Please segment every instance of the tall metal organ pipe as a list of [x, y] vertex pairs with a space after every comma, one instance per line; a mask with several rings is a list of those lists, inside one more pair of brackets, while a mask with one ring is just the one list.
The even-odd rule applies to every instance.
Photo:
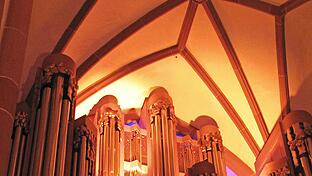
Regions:
[[[38, 70], [36, 81], [30, 94], [33, 98], [27, 102], [31, 108], [28, 119], [31, 123], [28, 124], [29, 131], [25, 131], [26, 128], [15, 124], [14, 133], [13, 145], [8, 175], [19, 175], [23, 173], [23, 175], [39, 176], [40, 175], [50, 175], [63, 176], [65, 172], [66, 149], [68, 145], [68, 127], [69, 121], [73, 121], [74, 117], [73, 115], [74, 105], [77, 87], [76, 78], [76, 66], [74, 61], [68, 56], [61, 54], [51, 54], [45, 58], [41, 69]], [[16, 124], [20, 124], [20, 120], [16, 120]], [[25, 162], [22, 160], [28, 160], [31, 162]]]
[[113, 96], [109, 95], [103, 97], [94, 107], [94, 111], [96, 111], [96, 116], [98, 132], [99, 143], [98, 148], [99, 157], [98, 176], [112, 176], [123, 175], [123, 164], [124, 158], [123, 145], [123, 126], [124, 122], [122, 113], [117, 101], [117, 99]]

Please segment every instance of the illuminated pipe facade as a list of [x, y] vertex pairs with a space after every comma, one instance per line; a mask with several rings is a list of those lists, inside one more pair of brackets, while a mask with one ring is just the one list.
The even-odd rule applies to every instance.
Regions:
[[[66, 175], [81, 176], [136, 176], [141, 175], [160, 176], [158, 175], [174, 176], [182, 174], [189, 175], [209, 175], [226, 176], [225, 163], [223, 159], [223, 151], [222, 138], [216, 122], [210, 116], [200, 116], [189, 124], [176, 117], [172, 100], [167, 91], [163, 88], [159, 87], [153, 90], [145, 100], [141, 109], [131, 115], [120, 108], [116, 98], [111, 95], [104, 96], [90, 111], [88, 115], [75, 120], [74, 116], [76, 107], [75, 100], [77, 88], [77, 84], [75, 79], [76, 71], [75, 63], [67, 56], [60, 54], [55, 54], [47, 57], [37, 73], [35, 82], [31, 91], [26, 100], [17, 105], [13, 131], [11, 152], [7, 176], [34, 176], [47, 175], [62, 176]], [[311, 155], [312, 149], [312, 117], [307, 111], [293, 111], [278, 121], [257, 157], [255, 164], [257, 175], [289, 175], [312, 176], [312, 159]], [[125, 115], [128, 115], [127, 119], [125, 124]]]
[[177, 143], [178, 147], [178, 160], [180, 161], [179, 164], [179, 172], [182, 172], [187, 173], [189, 168], [190, 168], [195, 164], [201, 161], [202, 161], [200, 153], [200, 146], [198, 141], [194, 139], [193, 139], [188, 135], [182, 137], [178, 137]]
[[149, 96], [145, 101], [143, 105], [143, 118], [145, 118], [145, 126], [147, 127], [147, 131], [150, 137], [148, 141], [149, 153], [149, 175], [178, 175], [179, 171], [177, 162], [178, 156], [177, 152], [176, 133], [176, 127], [174, 109], [172, 104], [172, 100], [167, 91], [163, 88], [157, 88], [151, 92]]
[[20, 103], [22, 104], [18, 105], [17, 110], [15, 117], [14, 126], [12, 137], [13, 143], [12, 141], [12, 146], [10, 160], [9, 165], [8, 176], [21, 175], [22, 171], [22, 168], [24, 160], [25, 145], [27, 141], [27, 137], [29, 132], [29, 108], [26, 103]]
[[199, 130], [200, 134], [200, 142], [201, 148], [202, 160], [206, 160], [214, 165], [214, 169], [216, 173], [216, 175], [226, 175], [225, 164], [222, 157], [223, 147], [222, 142], [222, 138], [219, 130], [217, 126], [211, 125], [205, 125]]
[[16, 118], [14, 129], [14, 134], [11, 158], [8, 175], [29, 175], [33, 176], [46, 175], [50, 175], [63, 176], [65, 173], [66, 157], [69, 122], [73, 120], [74, 106], [77, 86], [75, 78], [76, 71], [75, 63], [67, 56], [60, 54], [54, 54], [48, 56], [44, 61], [41, 69], [39, 69], [35, 83], [29, 96], [25, 103], [29, 105], [30, 109], [28, 113], [18, 111]]
[[69, 120], [73, 120], [73, 114], [71, 114], [72, 110], [73, 102], [76, 93], [75, 64], [68, 56], [58, 54], [49, 56], [43, 63], [43, 70], [42, 89], [41, 104], [39, 112], [40, 114], [38, 121], [38, 130], [35, 131], [37, 138], [35, 147], [33, 151], [35, 151], [33, 168], [30, 172], [31, 175], [64, 175], [64, 169], [66, 154], [66, 150], [68, 127]]
[[85, 116], [84, 116], [74, 121], [74, 136], [73, 149], [74, 147], [73, 153], [72, 170], [72, 174], [70, 175], [77, 176], [95, 176], [96, 154], [96, 137], [97, 131], [96, 127], [90, 119]]
[[124, 171], [125, 176], [133, 176], [144, 175], [144, 173], [147, 173], [146, 167], [147, 163], [146, 136], [146, 130], [141, 128], [136, 122], [132, 122], [130, 123], [125, 125], [124, 132], [125, 145], [124, 152], [124, 160], [126, 164], [125, 164], [124, 168], [125, 172]]
[[98, 157], [99, 161], [98, 168], [98, 176], [114, 176], [123, 175], [123, 170], [124, 154], [123, 150], [124, 146], [122, 141], [123, 139], [123, 128], [124, 122], [122, 114], [116, 98], [112, 96], [104, 96], [95, 106], [93, 111], [95, 111], [95, 116], [97, 121], [98, 135], [98, 140], [99, 146], [98, 144], [99, 152]]
[[[121, 110], [115, 97], [111, 95], [104, 96], [94, 106], [87, 115], [74, 119], [76, 87], [74, 76], [74, 68], [67, 56], [59, 55], [48, 59], [44, 64], [43, 69], [39, 72], [31, 100], [18, 106], [12, 140], [12, 149], [8, 175], [26, 175], [33, 176], [45, 175], [102, 176], [131, 176], [162, 175], [175, 176], [181, 174], [189, 174], [190, 169], [198, 170], [198, 166], [204, 159], [201, 149], [206, 144], [201, 137], [196, 137], [186, 134], [182, 137], [177, 135], [177, 120], [171, 98], [165, 88], [156, 88], [146, 99], [141, 110], [138, 110], [139, 114], [127, 119], [125, 124], [125, 115], [130, 115]], [[209, 166], [219, 166], [222, 160], [218, 154], [220, 144], [218, 140], [213, 147], [217, 154], [213, 155], [213, 159]], [[205, 136], [206, 128], [198, 128], [197, 133]]]
[[310, 176], [312, 175], [312, 146], [312, 116], [308, 112], [304, 111], [293, 111], [288, 114], [282, 122], [285, 138], [287, 142], [289, 152], [291, 156], [291, 162], [295, 175]]

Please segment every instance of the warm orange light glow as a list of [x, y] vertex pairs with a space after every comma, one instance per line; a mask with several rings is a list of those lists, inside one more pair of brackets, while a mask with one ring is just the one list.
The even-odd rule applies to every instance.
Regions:
[[124, 170], [132, 173], [136, 173], [136, 172], [140, 174], [147, 174], [148, 169], [146, 165], [140, 165], [140, 162], [137, 160], [130, 162], [124, 161]]
[[88, 114], [89, 111], [103, 96], [108, 95], [114, 95], [118, 100], [119, 105], [122, 109], [135, 108], [139, 108], [142, 106], [144, 99], [146, 95], [146, 91], [143, 86], [140, 86], [140, 83], [121, 79], [121, 80], [115, 82], [115, 83], [108, 86], [100, 90], [78, 105], [76, 109], [76, 115], [75, 117], [77, 118], [85, 114]]
[[[228, 99], [231, 103], [246, 125], [260, 147], [262, 146], [264, 142], [262, 138], [259, 130], [249, 105], [246, 98], [233, 69], [231, 65], [230, 61], [217, 35], [214, 31], [213, 27], [204, 11], [203, 7], [199, 7], [194, 22], [192, 29], [190, 33], [188, 44], [190, 50], [198, 60], [203, 66], [208, 73], [217, 84]], [[207, 30], [205, 31], [202, 30], [202, 26], [205, 26]]]
[[270, 132], [281, 112], [278, 81], [276, 48], [275, 33], [275, 20], [274, 16], [254, 10], [222, 1], [214, 1], [217, 10], [232, 43], [240, 60], [240, 62], [253, 92], [262, 112], [265, 121]]
[[[186, 2], [173, 9], [169, 12], [165, 14], [155, 21], [152, 22], [141, 29], [136, 33], [128, 38], [115, 49], [102, 59], [90, 70], [81, 78], [80, 83], [80, 91], [106, 75], [125, 65], [130, 62], [152, 53], [176, 44], [182, 24], [184, 15], [187, 7], [187, 3]], [[160, 35], [162, 39], [159, 40]]]
[[76, 117], [87, 113], [98, 100], [105, 95], [112, 94], [117, 98], [122, 109], [125, 108], [136, 107], [140, 108], [151, 87], [160, 86], [165, 87], [168, 91], [173, 100], [176, 114], [178, 117], [188, 122], [201, 115], [205, 114], [214, 118], [220, 126], [220, 130], [223, 137], [224, 145], [232, 151], [251, 168], [254, 168], [255, 157], [241, 135], [239, 131], [224, 110], [217, 100], [207, 87], [187, 63], [179, 54], [177, 57], [174, 56], [166, 58], [151, 65], [149, 65], [137, 71], [126, 76], [103, 89], [100, 90], [77, 106]]
[[[286, 24], [286, 32], [287, 62], [288, 72], [289, 88], [291, 100], [291, 109], [303, 109], [309, 111], [312, 115], [312, 103], [311, 99], [312, 95], [312, 64], [311, 60], [312, 52], [311, 48], [312, 44], [312, 37], [311, 33], [312, 25], [311, 21], [312, 15], [312, 0], [294, 11], [287, 16], [289, 17], [285, 19]], [[300, 26], [300, 28], [297, 27]]]

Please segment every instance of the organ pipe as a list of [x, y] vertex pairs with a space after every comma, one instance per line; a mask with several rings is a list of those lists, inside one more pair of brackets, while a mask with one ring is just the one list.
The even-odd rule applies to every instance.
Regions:
[[64, 83], [64, 78], [60, 76], [56, 76], [55, 80], [53, 82], [54, 85], [52, 89], [50, 111], [49, 116], [49, 127], [47, 132], [46, 147], [44, 155], [43, 175], [54, 175], [55, 171], [56, 158], [58, 142], [59, 132], [58, 127], [59, 129], [60, 123], [60, 113], [62, 104], [62, 100], [63, 94], [62, 87]]
[[179, 161], [182, 162], [180, 165], [179, 171], [182, 172], [187, 173], [189, 168], [190, 168], [196, 163], [200, 161], [199, 158], [198, 153], [199, 155], [199, 148], [198, 141], [194, 139], [193, 139], [188, 135], [187, 135], [183, 137], [179, 137], [179, 143], [180, 147], [179, 152]]
[[150, 106], [149, 113], [151, 120], [150, 126], [151, 126], [152, 150], [154, 154], [152, 159], [153, 163], [151, 167], [155, 168], [153, 174], [154, 175], [176, 175], [178, 172], [178, 166], [176, 165], [177, 157], [177, 147], [175, 137], [176, 139], [175, 133], [176, 134], [174, 118], [173, 108], [170, 104], [160, 100]]
[[41, 106], [37, 113], [40, 114], [39, 117], [38, 121], [39, 121], [38, 127], [38, 131], [35, 131], [37, 137], [37, 141], [35, 141], [34, 156], [34, 165], [31, 171], [30, 170], [30, 175], [41, 175], [41, 170], [43, 162], [42, 163], [43, 159], [44, 153], [43, 155], [44, 150], [46, 135], [45, 135], [47, 130], [48, 120], [49, 105], [51, 94], [51, 88], [49, 87], [45, 87], [43, 90]]
[[123, 117], [121, 113], [120, 109], [117, 103], [117, 99], [112, 96], [106, 96], [101, 99], [95, 106], [97, 112], [96, 114], [97, 124], [99, 134], [98, 137], [100, 138], [99, 147], [100, 151], [99, 152], [99, 158], [98, 175], [103, 176], [110, 176], [123, 175], [123, 165], [124, 157], [122, 139], [123, 141]]
[[13, 132], [12, 139], [13, 139], [11, 152], [9, 166], [8, 172], [8, 176], [13, 176], [22, 174], [21, 173], [21, 171], [23, 162], [25, 147], [25, 143], [29, 130], [29, 110], [27, 106], [23, 105], [21, 108], [17, 108], [17, 111], [15, 116]]
[[200, 142], [203, 159], [206, 160], [214, 166], [215, 174], [220, 175], [226, 175], [225, 166], [225, 164], [222, 157], [223, 146], [222, 145], [222, 140], [220, 132], [216, 126], [212, 125], [207, 125], [200, 128]]
[[75, 176], [95, 176], [96, 148], [96, 139], [97, 131], [96, 127], [93, 123], [88, 117], [84, 116], [75, 120], [74, 125], [75, 136], [74, 137], [74, 144], [72, 168], [72, 175]]
[[[65, 168], [66, 147], [66, 139], [68, 138], [59, 138], [59, 149], [57, 155], [57, 157], [56, 176], [63, 176], [64, 174]], [[60, 132], [60, 136], [67, 136], [68, 130], [68, 125], [70, 109], [70, 102], [68, 99], [64, 99], [66, 100], [63, 100], [61, 116]]]
[[[76, 74], [76, 69], [75, 64], [70, 57], [60, 54], [51, 54], [44, 60], [42, 68], [38, 72], [37, 80], [32, 90], [31, 95], [35, 98], [27, 102], [32, 109], [30, 110], [31, 114], [30, 121], [31, 119], [31, 134], [26, 134], [24, 128], [16, 126], [14, 129], [14, 137], [11, 157], [12, 161], [10, 165], [8, 175], [29, 175], [33, 176], [48, 175], [55, 175], [60, 176], [64, 175], [66, 153], [68, 145], [68, 127], [69, 121], [73, 119], [74, 104], [77, 86], [75, 78]], [[24, 157], [31, 162], [28, 164], [27, 162], [23, 163]], [[27, 145], [28, 150], [24, 149]]]

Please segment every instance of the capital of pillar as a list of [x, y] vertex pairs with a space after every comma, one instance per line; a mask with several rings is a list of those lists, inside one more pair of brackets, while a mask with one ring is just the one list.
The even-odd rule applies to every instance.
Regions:
[[69, 83], [70, 87], [76, 90], [77, 89], [76, 72], [76, 65], [74, 61], [68, 56], [63, 54], [58, 54], [52, 54], [45, 58], [45, 59], [42, 65], [43, 71], [43, 83], [50, 83], [51, 79], [54, 74], [61, 74], [68, 75], [70, 79], [69, 78]]

